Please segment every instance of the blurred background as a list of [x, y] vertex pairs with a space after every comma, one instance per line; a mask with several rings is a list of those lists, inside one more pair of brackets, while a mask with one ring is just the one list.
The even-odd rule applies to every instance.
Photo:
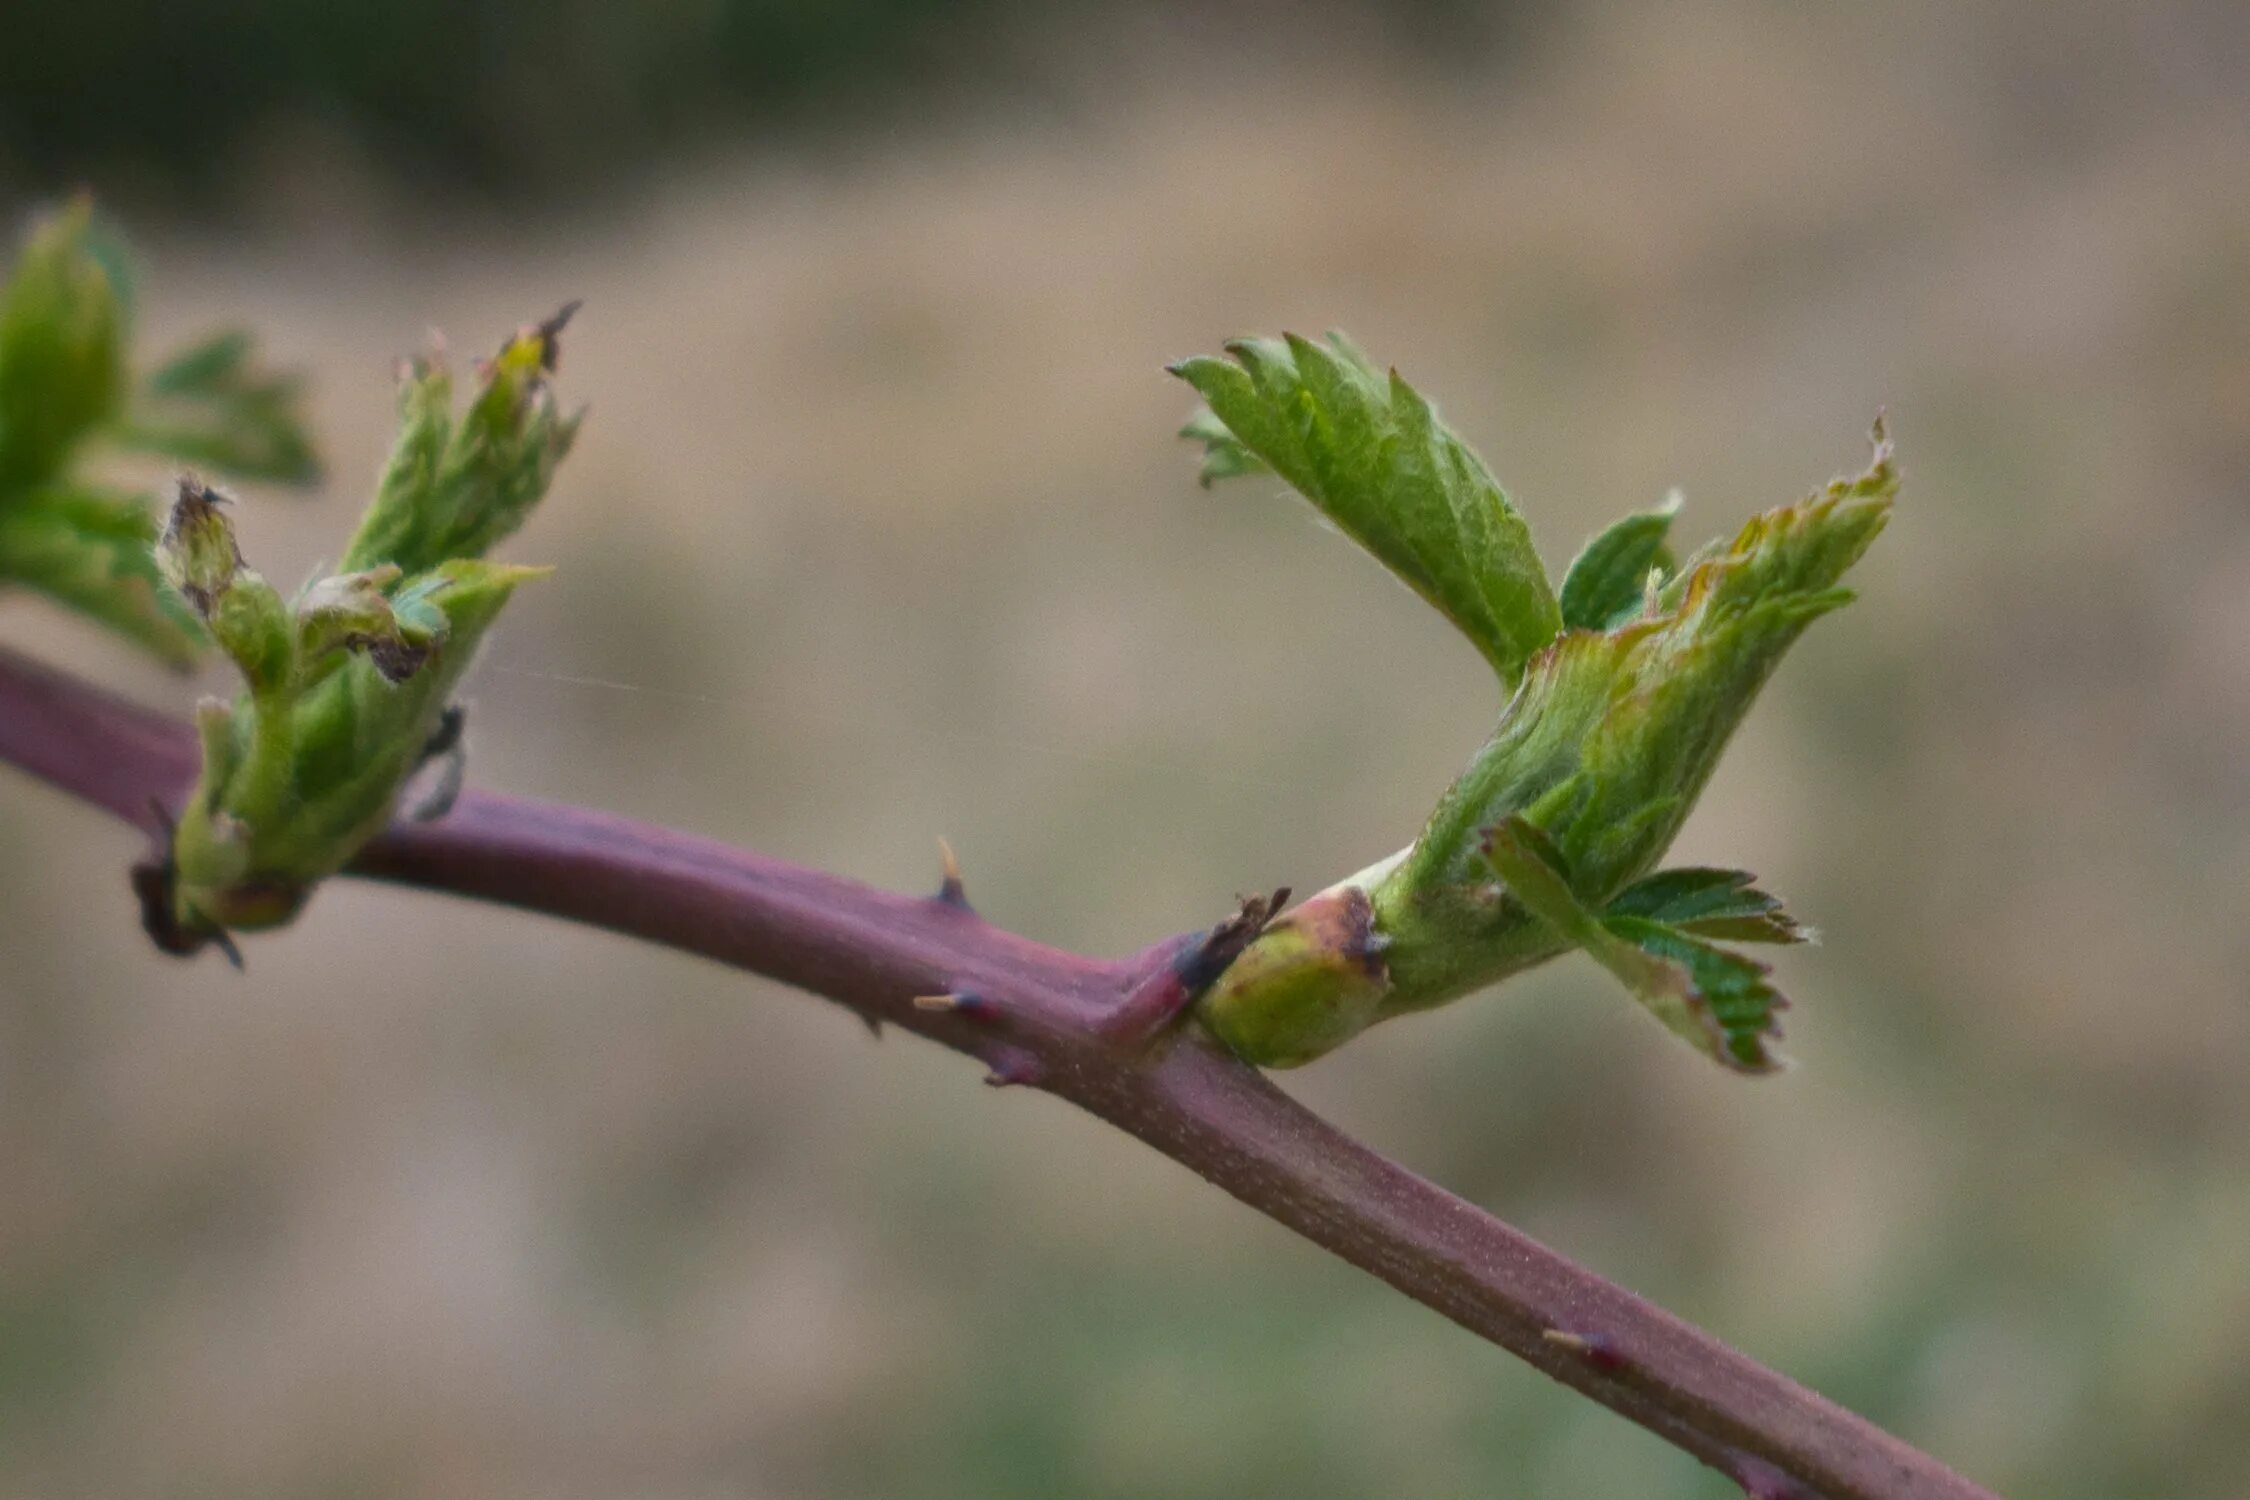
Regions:
[[[1266, 484], [1198, 492], [1165, 362], [1240, 332], [1342, 326], [1437, 397], [1512, 490], [1555, 569], [1598, 524], [1683, 486], [1690, 542], [1861, 464], [1870, 416], [1888, 407], [1908, 479], [1899, 519], [1859, 573], [1863, 602], [1810, 633], [1742, 732], [1677, 853], [1759, 871], [1826, 940], [1782, 957], [1796, 1070], [1750, 1083], [1693, 1058], [1581, 961], [1371, 1035], [1285, 1084], [1393, 1155], [2012, 1495], [2239, 1497], [2250, 1479], [2250, 11], [2222, 0], [1777, 5], [1751, 0], [1112, 7], [718, 0], [337, 4], [15, 0], [0, 55], [0, 210], [91, 185], [138, 242], [151, 347], [238, 320], [311, 375], [332, 478], [314, 499], [252, 494], [240, 517], [254, 564], [291, 581], [337, 550], [388, 441], [391, 361], [438, 327], [468, 351], [578, 295], [562, 388], [594, 413], [548, 507], [507, 554], [561, 568], [512, 607], [470, 687], [475, 781], [657, 819], [904, 889], [931, 885], [944, 833], [988, 916], [1051, 942], [1109, 954], [1214, 918], [1240, 889], [1319, 886], [1403, 843], [1494, 717], [1488, 673], [1442, 622]], [[0, 781], [0, 1493], [25, 1496], [1729, 1496], [1690, 1461], [1045, 1096], [984, 1091], [966, 1061], [717, 967], [530, 917], [343, 883], [234, 971], [159, 957], [133, 925], [126, 833], [11, 772]], [[176, 710], [225, 681], [169, 679], [38, 603], [6, 598], [0, 637]]]

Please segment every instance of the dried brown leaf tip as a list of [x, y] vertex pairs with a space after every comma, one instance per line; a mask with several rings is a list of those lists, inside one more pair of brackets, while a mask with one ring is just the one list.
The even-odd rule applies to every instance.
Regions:
[[1184, 954], [1175, 971], [1189, 1001], [1199, 996], [1285, 908], [1292, 891], [1284, 885], [1266, 896], [1238, 896], [1238, 910], [1211, 929], [1197, 947]]
[[189, 475], [178, 479], [175, 500], [158, 539], [158, 556], [168, 579], [201, 617], [209, 618], [218, 596], [243, 567], [244, 559], [232, 530], [220, 508], [232, 502], [229, 496]]
[[1123, 1050], [1131, 1053], [1146, 1048], [1194, 1004], [1268, 926], [1287, 903], [1291, 890], [1282, 886], [1269, 895], [1238, 897], [1238, 910], [1197, 938], [1183, 938], [1152, 956], [1153, 964], [1100, 1024], [1101, 1035]]
[[583, 305], [582, 299], [572, 299], [561, 306], [553, 315], [526, 329], [524, 337], [537, 339], [539, 351], [539, 364], [542, 371], [550, 374], [555, 371], [559, 355], [559, 336]]

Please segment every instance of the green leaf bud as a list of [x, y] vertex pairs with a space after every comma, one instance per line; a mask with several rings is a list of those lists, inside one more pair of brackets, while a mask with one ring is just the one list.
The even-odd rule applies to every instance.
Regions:
[[91, 204], [82, 198], [35, 229], [0, 299], [0, 490], [56, 478], [77, 447], [116, 412], [125, 392], [125, 315], [108, 265], [94, 252]]
[[286, 687], [296, 662], [288, 609], [264, 578], [246, 567], [224, 509], [227, 497], [191, 479], [183, 479], [157, 548], [157, 563], [166, 581], [195, 612], [244, 676], [255, 696], [277, 693]]
[[[1579, 946], [1589, 951], [1674, 1029], [1730, 1068], [1768, 1070], [1772, 1012], [1781, 1007], [1755, 961], [1711, 947], [1706, 938], [1791, 942], [1807, 935], [1740, 872], [1689, 870], [1650, 874], [1698, 798], [1732, 732], [1784, 653], [1810, 622], [1851, 599], [1839, 580], [1886, 524], [1898, 479], [1880, 422], [1871, 467], [1800, 502], [1753, 518], [1728, 545], [1705, 548], [1673, 572], [1663, 546], [1675, 506], [1626, 518], [1592, 541], [1567, 576], [1559, 605], [1544, 595], [1527, 541], [1512, 511], [1459, 503], [1498, 493], [1462, 445], [1373, 400], [1370, 368], [1339, 339], [1323, 354], [1295, 341], [1231, 345], [1238, 362], [1191, 361], [1180, 368], [1213, 405], [1189, 430], [1228, 466], [1230, 441], [1266, 463], [1444, 610], [1515, 684], [1494, 731], [1410, 846], [1271, 923], [1200, 998], [1199, 1013], [1209, 1028], [1255, 1063], [1287, 1067], [1321, 1055], [1374, 1022], [1453, 1000]], [[1407, 450], [1444, 458], [1407, 462]]]
[[549, 381], [560, 318], [524, 330], [484, 369], [477, 394], [456, 422], [443, 367], [421, 366], [406, 383], [399, 443], [342, 571], [309, 583], [288, 607], [242, 561], [216, 494], [186, 482], [157, 552], [166, 578], [200, 612], [244, 674], [250, 691], [230, 708], [203, 711], [204, 768], [163, 861], [140, 879], [150, 930], [172, 952], [292, 919], [316, 883], [339, 870], [395, 817], [405, 786], [426, 761], [443, 755], [457, 775], [459, 717], [449, 703], [483, 636], [517, 585], [546, 571], [491, 562], [477, 554], [514, 527], [541, 494], [576, 425], [557, 417]]
[[520, 330], [479, 372], [479, 384], [461, 418], [453, 415], [453, 379], [441, 356], [414, 362], [403, 371], [400, 396], [401, 432], [378, 483], [376, 495], [342, 561], [347, 572], [393, 563], [412, 575], [450, 558], [479, 556], [517, 528], [544, 491], [575, 438], [583, 413], [560, 414], [550, 382], [559, 357], [559, 334], [577, 308], [573, 302], [551, 318]]

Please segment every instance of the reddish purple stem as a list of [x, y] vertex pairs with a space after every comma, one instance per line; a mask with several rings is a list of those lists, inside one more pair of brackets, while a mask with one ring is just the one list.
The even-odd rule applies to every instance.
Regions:
[[[1127, 996], [1176, 961], [1186, 938], [1157, 943], [1136, 959], [1107, 962], [1049, 948], [989, 925], [958, 901], [899, 896], [689, 835], [589, 810], [470, 791], [441, 822], [399, 826], [365, 849], [351, 873], [538, 911], [682, 949], [802, 988], [980, 1059], [998, 1079], [1047, 1089], [1128, 1132], [1282, 1224], [1708, 1463], [1757, 1494], [1800, 1494], [1848, 1500], [1992, 1500], [1991, 1495], [1905, 1443], [1587, 1270], [1351, 1139], [1301, 1107], [1190, 1024], [1140, 1050], [1121, 1045], [1101, 1024]], [[19, 656], [0, 650], [0, 758], [151, 832], [156, 801], [174, 807], [195, 774], [196, 750], [188, 728]], [[916, 996], [973, 994], [973, 1005], [916, 1006]], [[132, 920], [121, 877], [116, 918]]]

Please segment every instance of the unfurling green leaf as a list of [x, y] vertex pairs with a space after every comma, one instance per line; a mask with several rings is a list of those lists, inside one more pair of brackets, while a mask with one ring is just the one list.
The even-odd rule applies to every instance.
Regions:
[[1670, 568], [1673, 562], [1665, 545], [1669, 528], [1681, 505], [1676, 491], [1660, 509], [1627, 515], [1588, 542], [1566, 574], [1558, 599], [1565, 628], [1600, 631], [1625, 622], [1649, 603], [1649, 578]]
[[1885, 525], [1897, 484], [1887, 443], [1878, 436], [1876, 461], [1863, 476], [1831, 485], [1811, 499], [1752, 518], [1727, 548], [1713, 552], [1665, 590], [1658, 615], [1637, 617], [1606, 632], [1571, 632], [1536, 658], [1490, 740], [1443, 800], [1411, 855], [1394, 876], [1393, 903], [1427, 905], [1410, 893], [1473, 883], [1481, 833], [1511, 812], [1523, 812], [1554, 839], [1584, 898], [1598, 906], [1653, 867], [1687, 816], [1732, 732], [1779, 660], [1811, 621], [1850, 600], [1837, 582]]
[[[1374, 1022], [1453, 1000], [1580, 946], [1615, 971], [1674, 1028], [1732, 1066], [1754, 1072], [1772, 1064], [1764, 1043], [1778, 1001], [1756, 961], [1711, 947], [1704, 938], [1791, 943], [1809, 935], [1738, 871], [1654, 870], [1699, 796], [1728, 739], [1779, 660], [1807, 625], [1852, 597], [1839, 581], [1886, 524], [1898, 481], [1880, 422], [1873, 464], [1862, 474], [1753, 519], [1726, 545], [1703, 548], [1669, 577], [1658, 576], [1669, 510], [1628, 518], [1589, 545], [1566, 582], [1562, 612], [1571, 626], [1530, 652], [1493, 733], [1410, 846], [1314, 898], [1332, 905], [1364, 901], [1370, 920], [1349, 954], [1324, 935], [1330, 925], [1278, 918], [1204, 994], [1198, 1010], [1209, 1027], [1253, 1062], [1285, 1067], [1322, 1054]], [[1308, 494], [1323, 472], [1307, 451], [1342, 451], [1325, 433], [1340, 399], [1302, 395], [1277, 370], [1304, 364], [1303, 346], [1243, 354], [1243, 370], [1211, 360], [1190, 365], [1228, 431]], [[1324, 368], [1366, 370], [1333, 355]]]
[[[1748, 956], [1715, 946], [1678, 928], [1640, 918], [1619, 916], [1604, 919], [1605, 930], [1688, 976], [1689, 992], [1685, 1005], [1697, 1029], [1680, 1034], [1724, 1065], [1745, 1073], [1771, 1073], [1785, 1066], [1785, 1059], [1772, 1047], [1783, 1035], [1777, 1016], [1790, 1005], [1769, 982], [1770, 966]], [[1709, 1050], [1713, 1039], [1719, 1043], [1718, 1051]]]
[[1233, 360], [1197, 356], [1170, 367], [1201, 394], [1211, 409], [1191, 420], [1184, 434], [1206, 443], [1205, 480], [1254, 470], [1250, 458], [1279, 475], [1468, 636], [1509, 688], [1519, 679], [1526, 660], [1561, 631], [1562, 618], [1527, 528], [1483, 463], [1395, 371], [1385, 376], [1339, 333], [1319, 344], [1299, 337], [1236, 340], [1225, 346]]
[[1648, 918], [1700, 936], [1744, 941], [1789, 944], [1813, 941], [1815, 935], [1786, 914], [1779, 899], [1754, 887], [1754, 877], [1743, 871], [1691, 867], [1660, 871], [1627, 887], [1608, 904], [1606, 915]]
[[397, 685], [413, 676], [444, 639], [448, 623], [442, 612], [429, 606], [426, 597], [396, 603], [383, 592], [401, 577], [397, 567], [386, 567], [323, 579], [308, 588], [298, 601], [299, 651], [307, 662], [316, 663], [329, 651], [362, 652], [385, 680]]
[[1787, 1004], [1765, 981], [1766, 966], [1710, 945], [1674, 925], [1642, 915], [1598, 915], [1581, 903], [1553, 845], [1533, 823], [1513, 814], [1488, 832], [1484, 852], [1511, 896], [1570, 943], [1581, 948], [1618, 978], [1666, 1027], [1719, 1062], [1743, 1072], [1766, 1072], [1780, 1066], [1768, 1043], [1781, 1034], [1774, 1015]]
[[32, 234], [0, 298], [0, 583], [30, 587], [126, 635], [173, 666], [189, 665], [206, 639], [198, 614], [161, 584], [152, 550], [158, 534], [150, 501], [90, 483], [75, 472], [82, 456], [103, 446], [171, 454], [219, 472], [298, 479], [310, 476], [310, 454], [295, 414], [293, 383], [249, 373], [240, 341], [218, 340], [133, 388], [126, 357], [129, 304], [122, 247], [100, 229], [83, 200], [49, 219]]
[[481, 371], [481, 383], [464, 414], [455, 419], [452, 376], [439, 358], [417, 361], [405, 374], [400, 395], [401, 430], [373, 500], [342, 561], [346, 572], [392, 563], [409, 573], [421, 572], [450, 557], [478, 556], [516, 529], [542, 495], [576, 435], [583, 413], [561, 414], [551, 387], [559, 334], [578, 306], [573, 302], [542, 323], [524, 327]]
[[424, 369], [409, 382], [401, 452], [426, 448], [433, 461], [420, 471], [396, 458], [342, 573], [314, 580], [287, 605], [244, 563], [217, 496], [186, 481], [158, 552], [164, 573], [240, 667], [250, 690], [233, 705], [208, 704], [198, 718], [204, 749], [203, 773], [176, 826], [167, 858], [140, 878], [148, 927], [162, 946], [182, 952], [291, 919], [317, 882], [340, 869], [393, 818], [408, 781], [432, 758], [456, 771], [458, 719], [448, 703], [481, 638], [518, 584], [545, 571], [487, 562], [476, 554], [515, 526], [538, 499], [576, 421], [557, 420], [548, 386], [557, 321], [525, 331], [486, 367], [466, 414], [455, 422], [447, 377]]

